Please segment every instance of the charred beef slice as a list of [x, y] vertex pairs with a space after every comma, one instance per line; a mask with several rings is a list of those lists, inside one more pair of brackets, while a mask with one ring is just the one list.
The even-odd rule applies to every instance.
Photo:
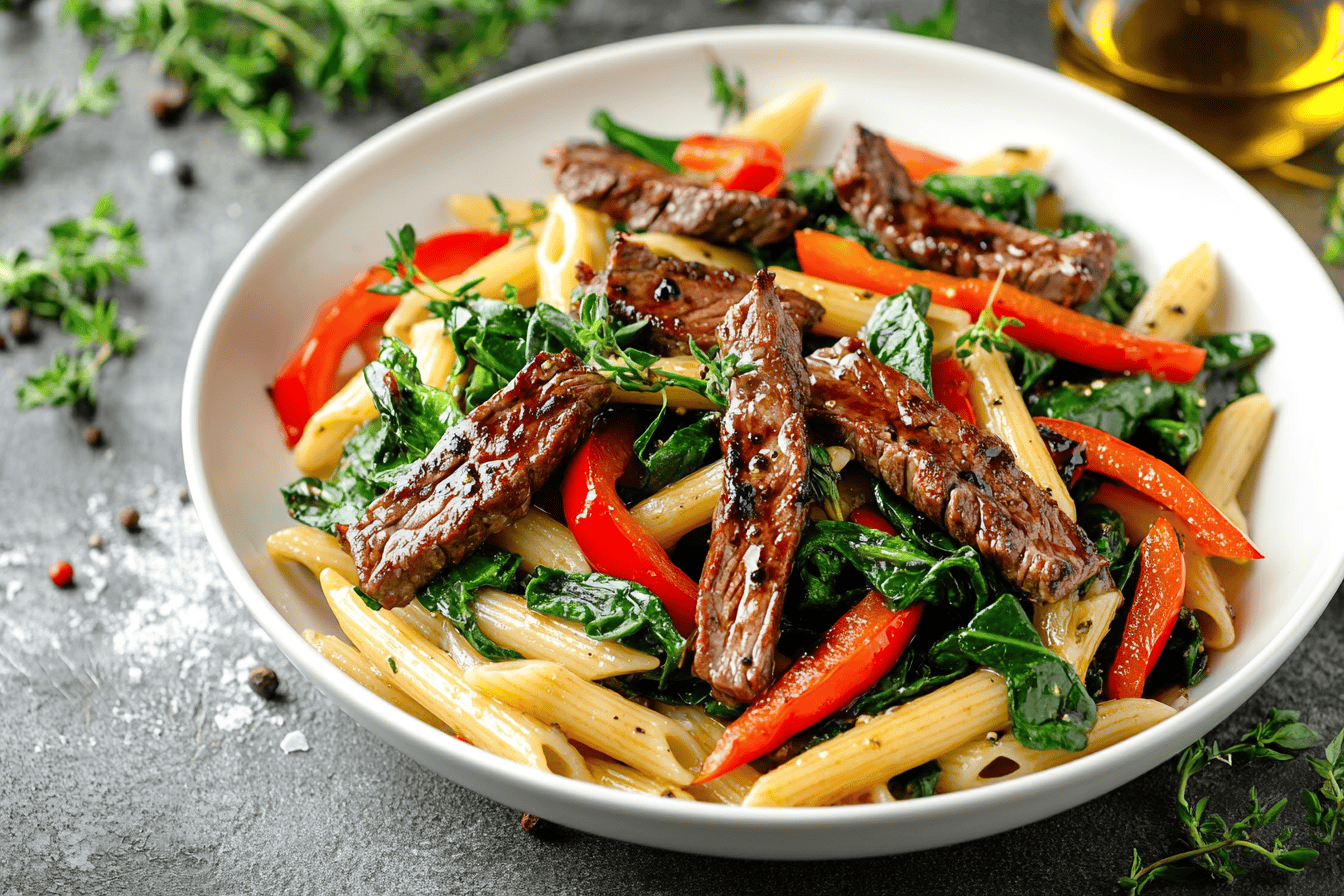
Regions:
[[572, 202], [606, 213], [634, 229], [685, 235], [721, 243], [743, 243], [761, 246], [789, 237], [808, 211], [789, 200], [765, 197], [755, 193], [702, 184], [674, 175], [654, 164], [618, 148], [590, 143], [557, 144], [548, 151], [543, 161], [554, 170], [558, 189]]
[[833, 175], [838, 201], [861, 226], [876, 233], [887, 250], [926, 268], [957, 276], [995, 280], [1002, 274], [1006, 283], [1057, 303], [1072, 307], [1088, 300], [1109, 278], [1116, 251], [1115, 239], [1106, 232], [1080, 232], [1061, 239], [986, 217], [974, 211], [933, 198], [912, 182], [905, 168], [894, 157], [882, 137], [856, 124], [834, 164]]
[[540, 354], [495, 395], [472, 411], [462, 422], [448, 429], [429, 454], [406, 471], [395, 484], [371, 504], [363, 519], [341, 532], [341, 539], [354, 558], [361, 588], [387, 608], [407, 605], [417, 590], [448, 565], [454, 565], [488, 538], [525, 514], [536, 491], [576, 447], [610, 393], [609, 382], [566, 351], [556, 355]]
[[725, 459], [725, 488], [714, 513], [709, 549], [699, 584], [694, 674], [709, 682], [720, 699], [748, 703], [770, 686], [775, 676], [775, 656], [783, 599], [808, 509], [802, 496], [808, 470], [809, 446], [805, 415], [809, 392], [797, 327], [783, 311], [769, 272], [757, 273], [752, 291], [730, 310], [719, 331], [720, 344], [756, 367], [733, 378], [719, 434]]
[[[581, 261], [578, 266], [578, 282], [584, 292], [607, 296], [611, 313], [627, 321], [650, 320], [653, 347], [668, 354], [686, 354], [688, 338], [693, 338], [700, 347], [707, 350], [718, 343], [717, 331], [729, 310], [752, 289], [752, 278], [740, 272], [659, 256], [643, 244], [618, 234], [611, 248], [605, 270], [595, 272]], [[810, 330], [823, 316], [823, 307], [795, 290], [778, 289], [779, 300], [800, 331]]]
[[849, 446], [866, 469], [962, 543], [973, 546], [1034, 601], [1047, 603], [1066, 598], [1106, 566], [1082, 531], [1029, 476], [1017, 466], [1010, 448], [999, 438], [967, 424], [942, 405], [932, 400], [919, 384], [877, 360], [858, 339], [846, 338], [806, 358], [812, 392], [809, 419], [823, 437]]

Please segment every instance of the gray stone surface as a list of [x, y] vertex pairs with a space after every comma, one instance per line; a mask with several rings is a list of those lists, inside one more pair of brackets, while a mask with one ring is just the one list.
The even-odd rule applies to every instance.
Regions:
[[[0, 184], [0, 249], [44, 245], [44, 224], [87, 209], [98, 194], [111, 189], [142, 228], [148, 265], [121, 294], [124, 309], [151, 331], [132, 360], [107, 364], [98, 414], [108, 445], [92, 450], [79, 437], [84, 424], [65, 412], [17, 413], [7, 395], [64, 340], [48, 326], [38, 341], [0, 354], [0, 893], [567, 893], [795, 892], [1110, 893], [1134, 846], [1149, 858], [1180, 846], [1169, 765], [1064, 815], [977, 843], [893, 858], [826, 863], [749, 863], [672, 854], [562, 830], [544, 841], [521, 832], [516, 813], [426, 772], [354, 725], [293, 671], [248, 616], [215, 565], [190, 503], [177, 496], [183, 481], [178, 419], [182, 375], [192, 333], [211, 290], [243, 243], [290, 194], [334, 159], [398, 117], [391, 109], [334, 114], [305, 109], [319, 125], [305, 161], [263, 162], [244, 156], [219, 121], [193, 118], [171, 131], [157, 128], [143, 110], [154, 83], [143, 55], [116, 61], [126, 100], [111, 120], [76, 120], [30, 153], [22, 180]], [[929, 13], [935, 0], [842, 3], [826, 0], [737, 3], [575, 0], [556, 27], [525, 32], [501, 70], [618, 39], [704, 25], [761, 22], [831, 22], [881, 28], [892, 5], [910, 13]], [[1274, 706], [1298, 708], [1312, 724], [1331, 733], [1343, 726], [1344, 607], [1337, 601], [1286, 664], [1216, 735], [1226, 742]], [[29, 19], [0, 14], [0, 108], [24, 87], [71, 86], [86, 46], [72, 30], [55, 22], [55, 0], [41, 0]], [[1042, 0], [963, 0], [962, 40], [1048, 65], [1053, 58]], [[1236, 886], [1237, 893], [1339, 893], [1344, 867], [1337, 848], [1300, 877], [1260, 871]], [[1311, 241], [1319, 238], [1320, 194], [1259, 178], [1256, 183]], [[163, 147], [194, 164], [199, 184], [189, 190], [147, 172], [149, 154]], [[1205, 781], [1220, 812], [1237, 812], [1249, 778], [1218, 768]], [[1294, 794], [1310, 777], [1301, 762], [1257, 773], [1262, 795]], [[283, 699], [263, 704], [243, 684], [247, 669], [259, 662], [280, 670]], [[57, 591], [45, 578], [46, 565], [65, 556], [77, 566], [76, 587]], [[138, 507], [143, 531], [129, 534], [116, 525], [117, 509]], [[299, 730], [312, 749], [285, 755], [280, 739]], [[105, 546], [85, 546], [95, 532]]]

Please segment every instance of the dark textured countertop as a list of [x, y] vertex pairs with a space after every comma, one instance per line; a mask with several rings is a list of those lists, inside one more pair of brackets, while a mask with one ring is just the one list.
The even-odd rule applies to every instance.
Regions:
[[[389, 109], [339, 114], [302, 109], [319, 127], [304, 161], [259, 161], [244, 155], [220, 121], [192, 117], [175, 129], [159, 129], [144, 111], [154, 82], [143, 55], [109, 63], [120, 75], [125, 102], [109, 120], [76, 119], [29, 154], [21, 180], [0, 184], [0, 249], [45, 245], [44, 225], [85, 210], [108, 189], [142, 228], [147, 265], [120, 294], [124, 310], [150, 331], [132, 360], [107, 364], [97, 417], [107, 445], [90, 449], [80, 436], [84, 423], [65, 411], [16, 412], [11, 396], [15, 385], [65, 341], [49, 326], [37, 342], [0, 353], [0, 894], [352, 893], [728, 893], [750, 892], [1107, 893], [1128, 866], [1133, 847], [1150, 859], [1181, 848], [1170, 764], [1073, 811], [1001, 836], [921, 854], [836, 863], [751, 863], [673, 854], [562, 830], [543, 840], [522, 832], [516, 813], [432, 775], [361, 730], [289, 667], [236, 599], [211, 555], [190, 502], [178, 493], [184, 483], [179, 433], [181, 382], [190, 340], [211, 290], [244, 242], [287, 197], [330, 162], [399, 116]], [[890, 8], [926, 15], [934, 0], [842, 3], [824, 0], [737, 3], [575, 0], [555, 28], [528, 28], [500, 71], [577, 49], [640, 35], [719, 24], [794, 22], [883, 27]], [[1297, 708], [1311, 724], [1332, 734], [1344, 724], [1344, 605], [1337, 600], [1285, 666], [1215, 735], [1226, 743], [1274, 707]], [[56, 0], [41, 0], [28, 18], [0, 14], [0, 108], [25, 87], [70, 89], [87, 48], [71, 27], [56, 24]], [[960, 40], [1047, 65], [1053, 61], [1044, 0], [964, 0]], [[1334, 893], [1344, 881], [1344, 851], [1335, 847], [1300, 877], [1260, 869], [1229, 891], [1198, 881], [1165, 892]], [[1321, 194], [1257, 176], [1254, 181], [1311, 242], [1320, 238]], [[1250, 777], [1218, 768], [1199, 781], [1224, 815], [1239, 811]], [[1295, 794], [1312, 776], [1302, 762], [1257, 773], [1262, 797]], [[148, 159], [162, 148], [193, 164], [198, 184], [188, 189], [149, 171]], [[246, 672], [260, 662], [280, 671], [282, 700], [263, 703], [245, 687]], [[75, 562], [76, 586], [58, 591], [46, 580], [46, 565], [60, 556]], [[120, 507], [138, 507], [142, 531], [128, 534], [115, 521]], [[286, 754], [280, 739], [302, 731], [310, 750]]]

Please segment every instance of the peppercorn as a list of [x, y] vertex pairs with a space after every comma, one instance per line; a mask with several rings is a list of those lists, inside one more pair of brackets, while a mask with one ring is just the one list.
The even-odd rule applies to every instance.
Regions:
[[538, 837], [543, 836], [547, 831], [547, 822], [535, 815], [528, 813], [522, 813], [520, 821], [521, 826], [525, 832]]
[[88, 541], [88, 546], [91, 548], [101, 548], [103, 545], [103, 537], [99, 534], [96, 533], [89, 536]]
[[32, 333], [31, 324], [31, 315], [26, 309], [20, 308], [11, 309], [9, 320], [9, 328], [11, 333], [17, 340], [22, 341], [29, 337]]
[[83, 433], [83, 438], [88, 445], [94, 447], [99, 446], [103, 440], [103, 434], [101, 428], [97, 426], [88, 426]]
[[7, 346], [6, 338], [2, 335], [4, 334], [0, 334], [0, 350], [4, 350]]
[[190, 162], [184, 160], [179, 162], [174, 169], [174, 175], [180, 186], [189, 187], [193, 186], [195, 182], [194, 175], [194, 169]]
[[176, 124], [181, 118], [187, 106], [189, 94], [184, 84], [173, 79], [163, 87], [154, 91], [149, 100], [149, 112], [162, 125], [170, 126]]
[[126, 506], [119, 511], [118, 520], [122, 527], [131, 532], [138, 531], [140, 518], [138, 511], [132, 507]]
[[52, 583], [57, 587], [63, 588], [68, 586], [72, 583], [74, 576], [74, 571], [72, 566], [67, 560], [58, 560], [50, 565], [48, 569], [48, 575]]
[[248, 680], [249, 687], [259, 696], [268, 701], [275, 698], [279, 686], [279, 680], [275, 671], [266, 666], [258, 666], [251, 670]]

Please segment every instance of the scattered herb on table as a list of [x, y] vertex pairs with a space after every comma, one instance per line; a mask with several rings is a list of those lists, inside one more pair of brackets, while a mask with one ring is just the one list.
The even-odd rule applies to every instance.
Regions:
[[243, 147], [255, 155], [297, 156], [313, 128], [295, 123], [293, 109], [302, 92], [317, 94], [331, 107], [367, 103], [375, 92], [424, 103], [437, 100], [467, 86], [486, 63], [506, 52], [518, 27], [549, 20], [568, 0], [481, 3], [474, 0], [372, 0], [356, 3], [298, 0], [270, 4], [251, 0], [218, 0], [208, 3], [165, 3], [160, 0], [137, 0], [123, 13], [111, 13], [97, 0], [65, 0], [62, 13], [92, 39], [111, 42], [119, 52], [148, 51], [160, 73], [185, 85], [197, 110], [219, 112], [240, 135]]
[[953, 40], [958, 21], [958, 13], [956, 0], [944, 0], [935, 16], [908, 21], [897, 10], [889, 14], [889, 28], [894, 31], [946, 40]]
[[16, 390], [21, 411], [42, 406], [97, 405], [97, 374], [102, 364], [114, 354], [130, 355], [143, 334], [142, 328], [121, 326], [117, 303], [107, 296], [113, 284], [127, 280], [129, 268], [144, 264], [139, 252], [139, 234], [134, 221], [122, 220], [112, 194], [104, 194], [86, 217], [66, 219], [48, 227], [51, 243], [45, 255], [35, 255], [21, 248], [0, 257], [0, 303], [30, 315], [57, 320], [75, 340], [75, 353], [55, 351], [51, 365], [32, 375]]
[[113, 76], [98, 80], [93, 76], [101, 54], [96, 51], [89, 55], [79, 79], [77, 93], [60, 109], [53, 108], [56, 92], [50, 91], [40, 94], [25, 91], [18, 96], [13, 107], [0, 112], [0, 178], [16, 176], [19, 172], [23, 156], [40, 139], [55, 131], [67, 120], [77, 114], [107, 115], [116, 107], [118, 100], [118, 84]]
[[[1130, 873], [1118, 881], [1129, 894], [1139, 894], [1156, 881], [1187, 881], [1201, 869], [1227, 882], [1249, 873], [1241, 861], [1258, 855], [1271, 866], [1293, 873], [1300, 872], [1319, 855], [1315, 848], [1292, 845], [1293, 830], [1285, 826], [1267, 843], [1252, 839], [1254, 834], [1277, 822], [1289, 801], [1286, 797], [1265, 808], [1254, 787], [1250, 789], [1244, 817], [1230, 824], [1220, 816], [1208, 811], [1208, 797], [1192, 800], [1188, 790], [1192, 778], [1215, 761], [1231, 766], [1238, 760], [1289, 761], [1294, 753], [1318, 745], [1322, 736], [1298, 720], [1298, 713], [1273, 709], [1266, 721], [1254, 727], [1232, 746], [1224, 750], [1201, 739], [1186, 749], [1177, 760], [1177, 813], [1191, 848], [1145, 865], [1135, 849]], [[1324, 757], [1306, 757], [1321, 780], [1320, 790], [1303, 790], [1301, 797], [1313, 840], [1320, 844], [1332, 843], [1337, 835], [1344, 798], [1341, 788], [1344, 772], [1341, 750], [1344, 745], [1344, 730], [1326, 747]]]

